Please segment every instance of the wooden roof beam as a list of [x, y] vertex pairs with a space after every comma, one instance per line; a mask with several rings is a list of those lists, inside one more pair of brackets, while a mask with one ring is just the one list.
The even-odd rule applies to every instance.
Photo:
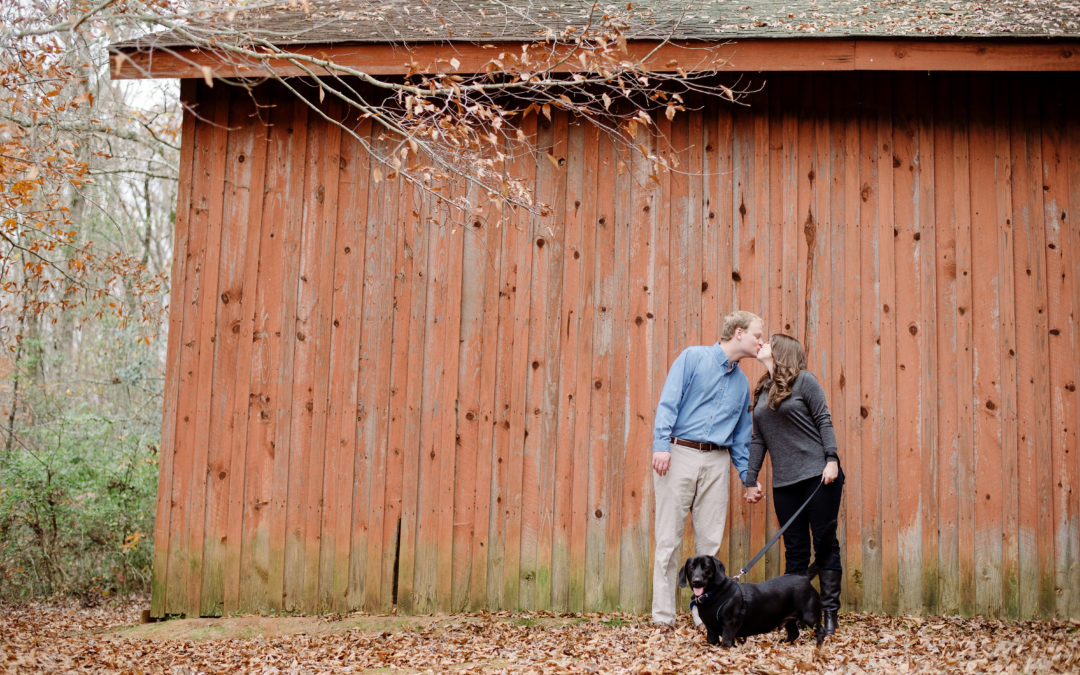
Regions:
[[[637, 42], [628, 44], [627, 60], [645, 61], [651, 70], [667, 72], [713, 70], [742, 71], [843, 71], [847, 70], [940, 71], [1080, 71], [1080, 41], [1016, 40], [918, 40], [782, 39], [772, 38], [713, 43], [678, 43]], [[389, 75], [413, 72], [478, 72], [500, 54], [520, 54], [525, 43], [471, 44], [424, 44], [403, 45], [373, 44], [296, 47], [291, 51], [309, 58], [326, 60], [373, 75]], [[246, 60], [191, 48], [139, 50], [125, 47], [112, 52], [112, 76], [117, 79], [172, 78], [299, 76], [308, 74], [304, 66], [276, 57], [263, 60]], [[574, 71], [575, 60], [569, 60], [559, 71]], [[308, 62], [307, 67], [320, 74], [326, 73]], [[451, 58], [458, 61], [457, 69], [450, 67]]]

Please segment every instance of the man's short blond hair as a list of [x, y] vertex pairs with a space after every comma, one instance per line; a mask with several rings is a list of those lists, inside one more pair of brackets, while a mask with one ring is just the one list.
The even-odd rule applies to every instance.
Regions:
[[737, 310], [724, 317], [720, 339], [722, 341], [727, 341], [733, 338], [737, 329], [748, 330], [750, 325], [755, 321], [763, 321], [759, 316], [751, 312], [743, 310]]

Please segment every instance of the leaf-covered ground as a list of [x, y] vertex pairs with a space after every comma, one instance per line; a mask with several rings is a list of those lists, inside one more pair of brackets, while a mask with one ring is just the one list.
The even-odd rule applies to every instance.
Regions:
[[424, 617], [380, 616], [359, 614], [331, 617], [244, 617], [181, 620], [139, 625], [146, 602], [91, 609], [55, 604], [0, 608], [0, 672], [198, 672], [305, 673], [328, 672], [586, 673], [795, 672], [1001, 672], [1080, 672], [1080, 621], [1007, 621], [949, 618], [895, 618], [861, 614], [843, 614], [841, 630], [818, 651], [807, 633], [794, 645], [783, 644], [780, 632], [750, 639], [730, 650], [709, 646], [684, 616], [674, 630], [654, 627], [643, 617], [621, 614], [461, 614]]

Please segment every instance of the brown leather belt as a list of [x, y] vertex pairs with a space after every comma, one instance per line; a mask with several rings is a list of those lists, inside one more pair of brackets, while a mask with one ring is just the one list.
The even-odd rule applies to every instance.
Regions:
[[722, 446], [709, 442], [701, 442], [684, 439], [676, 437], [672, 437], [671, 442], [678, 445], [695, 449], [704, 452], [719, 450], [727, 451], [730, 449], [726, 446]]

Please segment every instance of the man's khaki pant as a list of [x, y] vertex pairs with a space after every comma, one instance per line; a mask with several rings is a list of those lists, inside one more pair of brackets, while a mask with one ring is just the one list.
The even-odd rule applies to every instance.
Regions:
[[687, 513], [692, 513], [695, 553], [699, 555], [715, 555], [719, 549], [726, 523], [729, 495], [730, 455], [725, 451], [704, 452], [691, 448], [670, 444], [671, 460], [669, 469], [665, 477], [653, 472], [655, 500], [655, 543], [652, 606], [653, 623], [674, 624], [676, 612], [676, 584], [680, 550]]

